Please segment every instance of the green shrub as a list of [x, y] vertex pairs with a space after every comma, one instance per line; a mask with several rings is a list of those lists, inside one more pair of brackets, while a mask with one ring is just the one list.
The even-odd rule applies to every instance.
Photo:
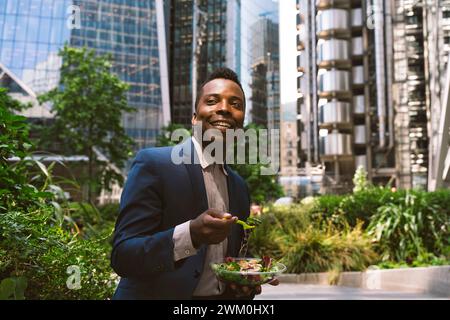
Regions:
[[423, 253], [409, 264], [403, 261], [399, 262], [387, 261], [383, 261], [377, 264], [377, 267], [381, 269], [407, 268], [416, 267], [440, 266], [449, 265], [450, 263], [448, 256], [444, 255], [438, 257], [430, 253]]
[[[33, 147], [29, 139], [29, 128], [25, 117], [16, 115], [9, 110], [8, 105], [14, 105], [13, 100], [8, 96], [3, 88], [0, 88], [0, 188], [0, 213], [17, 209], [26, 209], [32, 206], [39, 206], [50, 195], [38, 189], [37, 183], [31, 184], [30, 182], [37, 167], [40, 163], [25, 159]], [[20, 159], [13, 163], [9, 159], [15, 157]]]
[[387, 203], [398, 203], [403, 191], [393, 192], [388, 188], [378, 187], [372, 187], [370, 188], [366, 188], [345, 197], [339, 205], [339, 212], [351, 226], [355, 226], [358, 220], [363, 221], [363, 227], [365, 228], [369, 223], [371, 218], [377, 211], [379, 207]]
[[286, 239], [283, 243], [282, 251], [285, 253], [281, 260], [286, 263], [289, 272], [297, 273], [312, 272], [322, 272], [335, 270], [340, 271], [360, 271], [365, 269], [371, 264], [376, 261], [377, 256], [372, 248], [370, 239], [363, 232], [360, 224], [355, 227], [346, 231], [341, 231], [331, 228], [326, 232], [311, 226], [305, 231], [299, 231], [286, 235]]
[[[110, 246], [106, 243], [113, 230], [113, 223], [95, 217], [81, 211], [82, 205], [70, 207], [65, 201], [58, 203], [62, 189], [57, 185], [53, 184], [52, 165], [48, 167], [37, 161], [27, 159], [33, 147], [28, 138], [29, 127], [24, 118], [13, 114], [10, 110], [19, 108], [0, 88], [0, 263], [0, 299], [105, 299], [111, 297], [115, 284], [115, 276], [109, 265]], [[70, 266], [76, 266], [80, 272], [80, 288], [69, 289], [71, 276], [68, 272]], [[78, 225], [71, 215], [93, 224], [93, 228], [84, 234], [86, 239], [81, 238]], [[14, 163], [8, 160], [11, 156], [18, 158]], [[15, 108], [7, 108], [8, 104]]]
[[369, 225], [372, 216], [376, 214], [379, 208], [387, 204], [395, 206], [404, 205], [404, 200], [407, 194], [412, 193], [422, 198], [424, 207], [429, 207], [446, 214], [449, 216], [450, 200], [450, 190], [441, 190], [434, 192], [428, 192], [420, 190], [404, 190], [392, 191], [391, 189], [382, 187], [369, 187], [348, 195], [326, 195], [315, 198], [314, 205], [312, 209], [312, 217], [315, 222], [325, 222], [325, 224], [331, 221], [337, 226], [347, 223], [351, 226], [355, 226], [359, 221], [363, 221], [363, 229]]
[[346, 196], [340, 195], [323, 195], [315, 198], [314, 205], [312, 209], [312, 217], [315, 219], [328, 218], [335, 214], [339, 212], [340, 203], [344, 200]]
[[333, 270], [343, 271], [350, 270], [363, 270], [376, 260], [376, 255], [372, 248], [370, 240], [363, 232], [361, 223], [353, 228], [347, 225], [337, 229], [332, 223], [326, 224], [326, 220], [316, 223], [311, 215], [313, 204], [309, 205], [296, 205], [270, 208], [261, 215], [261, 223], [253, 232], [249, 240], [250, 252], [255, 256], [268, 255], [286, 264], [289, 272], [299, 273], [306, 272], [323, 272]]
[[110, 204], [105, 204], [97, 207], [103, 220], [110, 221], [116, 221], [119, 213], [119, 203], [108, 203]]
[[260, 256], [267, 254], [286, 262], [290, 272], [314, 272], [332, 270], [362, 270], [371, 263], [392, 264], [410, 266], [441, 265], [450, 262], [450, 190], [441, 190], [434, 192], [427, 192], [420, 190], [401, 190], [397, 191], [386, 188], [369, 187], [349, 195], [329, 195], [317, 197], [299, 205], [280, 207], [269, 207], [262, 216], [262, 224], [256, 228], [249, 240], [250, 252]]
[[305, 229], [309, 226], [310, 222], [309, 214], [308, 210], [311, 206], [298, 205], [294, 204], [289, 206], [274, 206], [272, 205], [265, 209], [263, 214], [261, 217], [261, 223], [253, 230], [249, 239], [249, 249], [252, 254], [256, 256], [261, 256], [265, 255], [274, 256], [280, 256], [282, 253], [280, 247], [280, 242], [283, 238], [283, 235], [292, 230]]
[[410, 264], [419, 257], [429, 253], [435, 256], [440, 256], [449, 244], [449, 238], [450, 218], [449, 209], [441, 207], [437, 203], [442, 205], [446, 200], [445, 192], [440, 192], [435, 195], [417, 190], [410, 190], [399, 193], [398, 203], [392, 203], [388, 202], [378, 208], [376, 213], [372, 218], [368, 230], [369, 235], [373, 236], [383, 261], [406, 262]]
[[74, 202], [68, 204], [67, 214], [74, 223], [76, 223], [78, 233], [85, 239], [95, 239], [102, 238], [106, 240], [105, 243], [110, 243], [116, 219], [117, 219], [118, 205], [113, 205], [103, 206], [102, 208], [98, 208], [94, 205], [88, 203]]
[[442, 189], [432, 192], [424, 192], [424, 194], [423, 195], [428, 206], [433, 207], [440, 211], [441, 214], [444, 214], [448, 216], [446, 217], [450, 217], [450, 189]]
[[[21, 212], [9, 212], [1, 215], [0, 224], [0, 279], [6, 279], [20, 277], [26, 279], [28, 283], [24, 293], [24, 298], [29, 299], [106, 299], [111, 297], [115, 286], [114, 280], [115, 276], [109, 265], [109, 256], [110, 248], [103, 243], [102, 239], [94, 240], [84, 240], [56, 225], [52, 221], [54, 207], [44, 207], [38, 210], [25, 214]], [[80, 273], [80, 289], [69, 289], [68, 284], [71, 274], [67, 274], [69, 266], [78, 266]]]

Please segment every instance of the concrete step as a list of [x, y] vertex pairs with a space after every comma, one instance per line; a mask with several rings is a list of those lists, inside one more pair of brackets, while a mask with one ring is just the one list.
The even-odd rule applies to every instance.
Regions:
[[279, 276], [280, 283], [288, 284], [333, 285], [371, 290], [381, 290], [401, 292], [407, 292], [428, 294], [443, 297], [450, 298], [450, 266], [433, 266], [431, 267], [389, 269], [373, 269], [362, 272], [344, 272], [338, 275], [329, 273], [284, 274]]
[[254, 300], [447, 300], [448, 298], [423, 293], [413, 292], [403, 292], [383, 290], [372, 290], [339, 286], [317, 285], [313, 285], [289, 283], [281, 283], [277, 286], [265, 285], [262, 286], [262, 293], [256, 296]]

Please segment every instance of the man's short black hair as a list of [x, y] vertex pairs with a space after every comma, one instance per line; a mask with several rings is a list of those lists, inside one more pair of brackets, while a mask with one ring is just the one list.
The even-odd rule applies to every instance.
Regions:
[[201, 85], [197, 92], [195, 104], [195, 110], [197, 110], [198, 106], [199, 100], [202, 94], [203, 88], [207, 83], [213, 80], [218, 79], [223, 79], [230, 80], [236, 83], [240, 88], [243, 94], [244, 99], [243, 103], [245, 108], [246, 104], [245, 97], [245, 93], [237, 75], [234, 71], [230, 69], [225, 67], [221, 67], [212, 72], [209, 76]]

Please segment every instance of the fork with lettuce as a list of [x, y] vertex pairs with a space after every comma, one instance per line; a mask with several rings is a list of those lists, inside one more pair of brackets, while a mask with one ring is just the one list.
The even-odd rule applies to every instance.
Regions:
[[[253, 217], [249, 217], [248, 219], [247, 217], [247, 221], [243, 221], [239, 219], [235, 222], [238, 224], [242, 226], [244, 230], [247, 230], [255, 228], [261, 221], [257, 218]], [[227, 218], [222, 218], [225, 219], [229, 219]]]

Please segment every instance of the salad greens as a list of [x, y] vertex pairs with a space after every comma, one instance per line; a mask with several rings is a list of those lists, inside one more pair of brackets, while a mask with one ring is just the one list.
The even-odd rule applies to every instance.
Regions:
[[236, 258], [226, 257], [224, 263], [220, 263], [212, 264], [211, 266], [216, 275], [221, 281], [235, 283], [242, 285], [249, 285], [254, 286], [263, 284], [269, 282], [274, 278], [276, 274], [283, 272], [286, 267], [279, 263], [273, 263], [272, 259], [266, 256], [262, 258]]
[[251, 229], [255, 228], [255, 225], [250, 225], [243, 221], [238, 219], [236, 222], [236, 223], [241, 225], [244, 229], [244, 230]]
[[248, 217], [246, 222], [243, 221], [238, 219], [236, 222], [236, 223], [241, 225], [242, 226], [244, 230], [252, 229], [256, 227], [257, 225], [261, 223], [261, 220], [257, 218], [253, 217]]

